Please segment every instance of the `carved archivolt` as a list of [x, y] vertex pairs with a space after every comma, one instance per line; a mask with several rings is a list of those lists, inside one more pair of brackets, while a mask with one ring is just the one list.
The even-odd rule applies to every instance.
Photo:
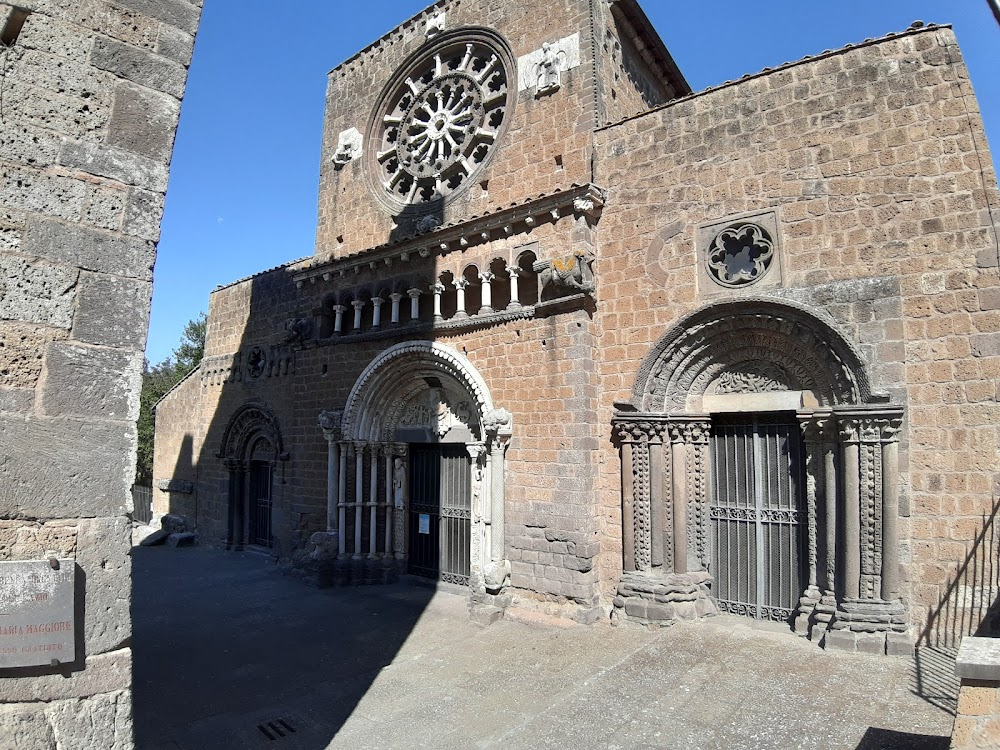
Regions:
[[[356, 381], [345, 406], [342, 427], [345, 440], [393, 440], [396, 428], [406, 421], [423, 420], [437, 432], [444, 426], [450, 427], [459, 422], [467, 425], [480, 440], [485, 439], [481, 425], [493, 425], [494, 406], [485, 382], [470, 362], [457, 351], [436, 342], [412, 341], [398, 344], [386, 350], [372, 361]], [[463, 395], [457, 395], [454, 388], [428, 387], [436, 380], [443, 384], [455, 383]], [[437, 395], [438, 403], [433, 406], [426, 402], [429, 392]], [[499, 426], [509, 431], [509, 421]]]
[[[633, 389], [633, 403], [643, 412], [683, 411], [688, 395], [703, 395], [712, 384], [734, 386], [740, 380], [749, 388], [779, 389], [793, 386], [805, 390], [812, 390], [822, 405], [871, 402], [872, 393], [861, 357], [856, 348], [829, 324], [805, 308], [785, 300], [752, 298], [711, 303], [682, 320], [663, 336], [643, 362]], [[756, 373], [751, 379], [748, 367]]]
[[248, 459], [252, 448], [256, 459], [262, 457], [260, 441], [265, 439], [270, 446], [267, 457], [273, 462], [285, 459], [281, 434], [277, 420], [262, 403], [249, 403], [239, 408], [230, 420], [224, 432], [218, 457], [230, 460], [244, 461]]

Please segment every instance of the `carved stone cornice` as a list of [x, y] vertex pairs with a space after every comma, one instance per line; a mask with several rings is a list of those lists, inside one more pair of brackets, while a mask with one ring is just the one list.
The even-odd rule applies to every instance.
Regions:
[[836, 418], [841, 438], [845, 443], [859, 443], [867, 445], [897, 442], [903, 416], [903, 407], [894, 405], [875, 409], [835, 409], [834, 414]]
[[398, 242], [381, 245], [344, 258], [326, 261], [314, 260], [292, 272], [292, 278], [299, 287], [308, 282], [330, 281], [334, 276], [343, 276], [348, 272], [357, 273], [363, 268], [376, 268], [396, 262], [406, 263], [415, 255], [422, 258], [446, 253], [489, 242], [493, 239], [527, 231], [545, 221], [556, 222], [563, 216], [579, 215], [597, 218], [605, 202], [605, 191], [592, 184], [586, 184], [529, 199], [521, 204], [506, 207], [484, 216], [472, 218], [453, 225], [447, 225]]

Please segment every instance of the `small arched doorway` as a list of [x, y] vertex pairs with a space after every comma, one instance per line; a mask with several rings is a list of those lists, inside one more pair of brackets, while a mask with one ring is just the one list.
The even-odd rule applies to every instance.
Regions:
[[328, 504], [328, 536], [339, 560], [370, 561], [367, 565], [414, 573], [480, 590], [499, 591], [510, 574], [504, 544], [504, 498], [505, 454], [512, 432], [511, 413], [495, 406], [484, 379], [461, 353], [435, 342], [415, 341], [398, 344], [381, 353], [359, 376], [342, 410], [323, 412], [319, 420], [329, 443]]
[[[717, 608], [755, 618], [788, 621], [802, 634], [834, 628], [862, 632], [905, 631], [905, 613], [898, 592], [898, 436], [903, 407], [890, 403], [887, 394], [872, 393], [862, 355], [820, 314], [781, 299], [746, 298], [712, 303], [684, 318], [658, 341], [639, 369], [630, 403], [618, 404], [614, 424], [622, 460], [624, 570], [618, 594], [631, 608], [618, 614], [646, 621], [698, 615]], [[648, 599], [651, 581], [660, 593]]]
[[274, 476], [279, 462], [288, 459], [283, 450], [281, 434], [276, 419], [263, 404], [249, 403], [239, 408], [231, 418], [224, 433], [218, 457], [222, 459], [229, 474], [228, 487], [226, 542], [227, 549], [242, 551], [247, 545], [271, 549], [274, 545]]

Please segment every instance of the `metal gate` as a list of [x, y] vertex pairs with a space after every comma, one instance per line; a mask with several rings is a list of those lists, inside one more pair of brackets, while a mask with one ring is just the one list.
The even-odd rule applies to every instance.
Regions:
[[411, 573], [467, 586], [470, 572], [471, 504], [469, 457], [464, 445], [410, 445], [410, 460], [409, 557], [408, 568]]
[[793, 414], [757, 415], [730, 415], [713, 419], [712, 452], [712, 490], [711, 515], [713, 585], [720, 609], [762, 620], [789, 621], [801, 595], [803, 547], [800, 503], [804, 475], [802, 439], [799, 425]]
[[250, 461], [248, 496], [249, 512], [249, 544], [270, 547], [272, 543], [272, 536], [271, 467], [268, 462]]

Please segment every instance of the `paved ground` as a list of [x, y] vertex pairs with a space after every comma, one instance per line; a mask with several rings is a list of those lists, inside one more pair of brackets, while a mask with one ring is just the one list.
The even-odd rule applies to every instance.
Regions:
[[735, 618], [720, 618], [654, 632], [605, 626], [561, 628], [504, 620], [485, 630], [469, 625], [464, 598], [407, 583], [363, 589], [312, 590], [255, 556], [200, 549], [135, 548], [134, 553], [134, 658], [136, 739], [139, 750], [285, 750], [433, 748], [440, 750], [567, 748], [571, 750], [761, 748], [872, 750], [879, 748], [946, 750], [952, 721], [950, 689], [915, 679], [912, 664], [902, 659], [826, 653], [788, 633], [758, 630]]

